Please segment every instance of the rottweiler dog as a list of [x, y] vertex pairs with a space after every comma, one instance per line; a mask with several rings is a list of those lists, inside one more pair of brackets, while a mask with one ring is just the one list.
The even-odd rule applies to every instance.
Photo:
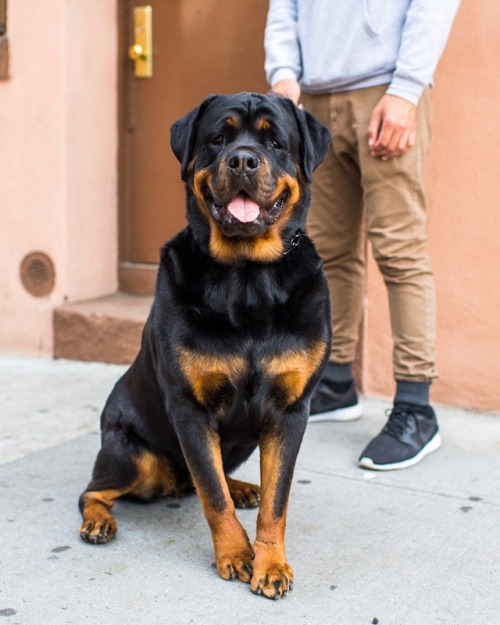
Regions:
[[[311, 395], [321, 375], [330, 347], [330, 300], [320, 258], [304, 230], [313, 171], [324, 158], [331, 140], [328, 130], [290, 100], [275, 96], [246, 93], [210, 96], [172, 126], [171, 147], [180, 162], [187, 198], [187, 227], [162, 247], [154, 302], [143, 332], [141, 348], [134, 362], [113, 388], [101, 416], [102, 445], [95, 463], [92, 479], [80, 499], [82, 540], [96, 544], [111, 541], [118, 527], [110, 511], [118, 497], [131, 496], [145, 500], [197, 490], [212, 535], [217, 571], [222, 578], [250, 582], [252, 592], [276, 599], [292, 590], [293, 574], [285, 554], [284, 536], [288, 499], [295, 462], [307, 423]], [[259, 446], [261, 487], [228, 477]], [[245, 508], [260, 505], [254, 547], [235, 514], [235, 506]]]

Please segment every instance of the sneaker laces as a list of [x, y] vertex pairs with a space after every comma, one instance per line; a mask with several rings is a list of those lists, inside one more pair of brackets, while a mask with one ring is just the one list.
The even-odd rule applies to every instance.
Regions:
[[407, 427], [408, 418], [416, 415], [414, 409], [408, 406], [401, 406], [399, 405], [385, 411], [385, 414], [389, 417], [388, 421], [383, 430], [383, 432], [397, 439], [404, 433]]

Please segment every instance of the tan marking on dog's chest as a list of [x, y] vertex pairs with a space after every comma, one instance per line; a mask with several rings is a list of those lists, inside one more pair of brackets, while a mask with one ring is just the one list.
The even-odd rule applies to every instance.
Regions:
[[181, 348], [178, 352], [179, 364], [198, 402], [204, 405], [208, 404], [212, 395], [229, 382], [235, 384], [247, 370], [246, 360], [242, 356], [232, 355], [221, 356], [208, 354], [202, 354], [187, 348]]
[[273, 378], [285, 396], [285, 404], [290, 405], [301, 397], [308, 382], [320, 364], [324, 356], [327, 347], [325, 341], [317, 341], [311, 346], [303, 350], [291, 351], [275, 356], [270, 356], [263, 359], [261, 365], [266, 374]]

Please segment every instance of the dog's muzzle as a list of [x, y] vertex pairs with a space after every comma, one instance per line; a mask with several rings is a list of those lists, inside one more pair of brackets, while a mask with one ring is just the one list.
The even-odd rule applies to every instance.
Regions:
[[230, 151], [214, 169], [214, 174], [207, 185], [206, 194], [208, 205], [213, 216], [224, 233], [229, 236], [259, 236], [278, 219], [288, 198], [288, 190], [276, 196], [277, 181], [261, 155], [250, 146], [239, 146]]

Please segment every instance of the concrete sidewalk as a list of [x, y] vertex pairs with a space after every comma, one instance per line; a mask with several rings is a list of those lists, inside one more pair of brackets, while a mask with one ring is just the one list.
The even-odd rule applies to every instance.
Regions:
[[[0, 356], [0, 622], [11, 625], [113, 624], [210, 625], [369, 625], [378, 621], [379, 625], [500, 625], [500, 416], [472, 413], [444, 407], [437, 407], [444, 444], [441, 450], [409, 470], [385, 473], [364, 472], [355, 465], [360, 451], [385, 422], [386, 402], [365, 398], [363, 419], [347, 424], [310, 424], [297, 463], [288, 517], [287, 552], [295, 573], [295, 589], [287, 598], [275, 602], [253, 595], [246, 584], [222, 581], [213, 570], [210, 534], [196, 496], [144, 505], [121, 502], [115, 507], [119, 528], [118, 538], [107, 546], [88, 546], [77, 536], [80, 519], [76, 498], [88, 481], [99, 443], [98, 424], [100, 410], [113, 384], [125, 367], [110, 365]], [[236, 474], [243, 479], [258, 481], [258, 459], [255, 455]], [[256, 510], [238, 511], [252, 541], [255, 531]]]

